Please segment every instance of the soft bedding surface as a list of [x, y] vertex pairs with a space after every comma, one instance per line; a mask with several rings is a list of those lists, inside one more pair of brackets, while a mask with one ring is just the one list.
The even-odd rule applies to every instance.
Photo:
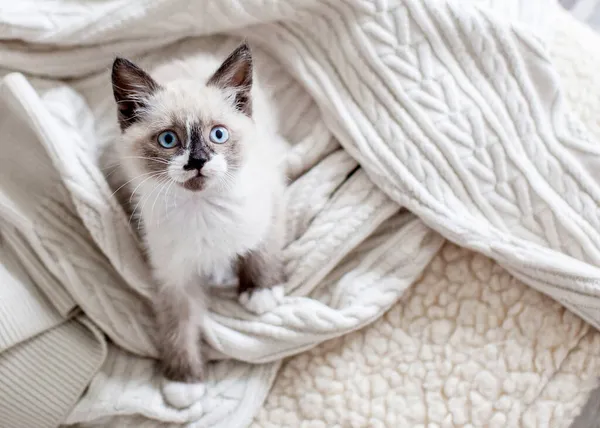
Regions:
[[[600, 372], [600, 333], [579, 320], [561, 306], [514, 278], [494, 261], [469, 250], [446, 243], [419, 279], [390, 311], [370, 326], [321, 345], [312, 350], [288, 360], [281, 368], [265, 404], [254, 421], [252, 428], [353, 426], [368, 427], [456, 426], [517, 427], [568, 427], [580, 412], [589, 395], [590, 380], [595, 380]], [[563, 12], [556, 15], [553, 38], [549, 44], [550, 57], [560, 77], [568, 103], [596, 139], [600, 136], [600, 77], [597, 72], [600, 67], [600, 51], [596, 34]], [[598, 398], [590, 403], [577, 428], [592, 428], [598, 425]]]
[[[600, 327], [600, 230], [597, 144], [592, 134], [568, 107], [559, 74], [546, 48], [557, 44], [552, 1], [247, 1], [153, 2], [114, 0], [89, 3], [75, 1], [19, 2], [2, 8], [0, 64], [7, 74], [0, 85], [1, 166], [0, 205], [3, 268], [0, 307], [0, 396], [0, 418], [10, 427], [44, 427], [61, 423], [123, 427], [174, 424], [227, 427], [248, 425], [261, 406], [284, 358], [338, 337], [287, 363], [254, 425], [371, 426], [460, 426], [567, 426], [582, 405], [598, 373], [599, 340], [592, 326]], [[117, 133], [107, 71], [114, 54], [138, 57], [147, 67], [201, 48], [226, 53], [236, 41], [215, 33], [247, 38], [255, 47], [261, 79], [271, 87], [281, 115], [281, 134], [293, 144], [287, 163], [293, 182], [288, 191], [287, 295], [284, 305], [260, 317], [247, 312], [227, 296], [216, 296], [206, 334], [218, 363], [212, 364], [205, 395], [188, 409], [178, 410], [166, 406], [153, 365], [152, 322], [145, 303], [153, 288], [128, 219], [112, 196], [97, 162], [99, 151]], [[373, 327], [343, 336], [377, 320]]]

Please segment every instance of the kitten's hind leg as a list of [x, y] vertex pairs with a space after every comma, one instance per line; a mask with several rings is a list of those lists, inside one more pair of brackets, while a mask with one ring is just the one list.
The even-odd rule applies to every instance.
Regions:
[[279, 256], [280, 249], [275, 250], [274, 246], [264, 245], [264, 246], [248, 254], [240, 259], [238, 267], [239, 285], [239, 301], [245, 308], [252, 312], [259, 314], [267, 312], [280, 304], [284, 297], [284, 289], [282, 284], [284, 280], [283, 268], [283, 264]]

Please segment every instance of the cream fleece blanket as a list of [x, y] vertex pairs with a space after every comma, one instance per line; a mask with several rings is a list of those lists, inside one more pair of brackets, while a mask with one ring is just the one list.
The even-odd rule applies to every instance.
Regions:
[[[0, 68], [25, 74], [7, 74], [0, 87], [1, 175], [0, 199], [3, 275], [0, 304], [0, 418], [9, 427], [55, 426], [61, 422], [106, 426], [155, 426], [157, 422], [227, 427], [248, 425], [262, 403], [283, 358], [372, 323], [401, 298], [439, 251], [445, 238], [495, 260], [516, 278], [550, 296], [597, 327], [600, 323], [600, 240], [598, 150], [589, 133], [570, 112], [544, 44], [552, 39], [552, 4], [546, 1], [287, 1], [165, 1], [117, 0], [94, 2], [56, 1], [3, 4], [0, 31]], [[293, 144], [288, 167], [294, 180], [288, 192], [287, 300], [281, 307], [259, 318], [247, 313], [227, 296], [216, 297], [206, 334], [217, 358], [235, 358], [212, 365], [205, 397], [182, 412], [165, 406], [153, 365], [152, 324], [144, 302], [153, 288], [128, 220], [114, 199], [97, 165], [98, 149], [114, 137], [116, 129], [106, 70], [114, 54], [143, 57], [146, 66], [197, 49], [230, 50], [231, 40], [206, 36], [224, 32], [245, 37], [257, 47], [261, 77], [272, 89], [280, 111], [283, 135]], [[452, 296], [460, 291], [461, 276], [445, 281], [427, 274], [405, 299], [431, 288], [438, 291], [411, 308], [417, 323], [408, 329], [436, 346], [416, 348], [395, 321], [385, 328], [395, 340], [376, 340], [382, 362], [373, 366], [379, 375], [357, 384], [359, 396], [381, 395], [383, 402], [373, 405], [371, 421], [359, 403], [349, 403], [346, 418], [329, 410], [345, 408], [323, 400], [345, 386], [304, 372], [322, 393], [303, 396], [302, 411], [316, 425], [368, 426], [414, 424], [510, 426], [518, 422], [566, 423], [569, 416], [540, 402], [549, 380], [588, 334], [589, 326], [567, 313], [561, 318], [540, 317], [524, 308], [536, 306], [553, 315], [559, 308], [536, 292], [525, 290], [486, 257], [469, 259], [469, 269], [482, 285], [466, 305], [452, 305]], [[275, 391], [261, 419], [282, 426], [292, 402]], [[466, 251], [447, 247], [429, 268], [448, 273]], [[569, 403], [573, 413], [589, 387], [583, 366], [576, 370], [581, 391]], [[331, 362], [337, 376], [352, 376], [357, 368]], [[553, 352], [533, 354], [521, 338], [537, 337], [536, 346]], [[397, 365], [387, 357], [400, 342], [405, 360]], [[382, 385], [399, 383], [406, 386], [395, 400]], [[448, 318], [470, 322], [471, 330], [455, 332]], [[600, 344], [592, 334], [589, 348], [597, 354]], [[486, 325], [495, 327], [476, 341]], [[503, 367], [511, 376], [496, 376]]]

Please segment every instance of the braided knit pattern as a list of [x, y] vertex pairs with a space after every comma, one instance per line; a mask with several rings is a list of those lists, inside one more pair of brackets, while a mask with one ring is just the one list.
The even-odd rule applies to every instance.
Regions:
[[[557, 300], [596, 327], [600, 327], [600, 192], [597, 178], [600, 154], [591, 135], [566, 108], [557, 76], [545, 49], [550, 11], [546, 1], [350, 0], [240, 1], [236, 0], [168, 1], [115, 0], [103, 3], [48, 1], [32, 9], [22, 6], [3, 9], [1, 37], [23, 43], [0, 43], [0, 68], [21, 71], [3, 77], [0, 98], [7, 115], [2, 127], [23, 139], [45, 167], [33, 178], [10, 176], [0, 196], [0, 214], [16, 251], [61, 288], [53, 293], [46, 280], [40, 288], [64, 319], [82, 311], [80, 319], [102, 344], [104, 363], [66, 422], [141, 427], [164, 423], [224, 427], [248, 425], [266, 396], [282, 359], [365, 326], [381, 317], [421, 275], [446, 240], [495, 260], [516, 278]], [[153, 325], [147, 303], [154, 289], [132, 223], [114, 197], [98, 164], [99, 148], [111, 142], [117, 131], [106, 68], [115, 54], [139, 57], [144, 67], [199, 49], [211, 49], [224, 55], [243, 36], [254, 46], [259, 75], [271, 90], [280, 118], [282, 135], [292, 146], [286, 162], [292, 182], [286, 192], [287, 244], [283, 252], [287, 277], [286, 297], [282, 305], [258, 317], [226, 295], [215, 297], [204, 335], [217, 362], [210, 364], [207, 393], [191, 408], [178, 411], [165, 405], [154, 366]], [[35, 10], [40, 24], [20, 26], [23, 10]], [[25, 52], [23, 45], [44, 46]], [[19, 197], [30, 191], [36, 200]]]

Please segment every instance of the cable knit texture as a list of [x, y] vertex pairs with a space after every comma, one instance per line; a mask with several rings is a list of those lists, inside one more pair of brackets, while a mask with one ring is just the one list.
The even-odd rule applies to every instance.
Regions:
[[[600, 328], [600, 220], [599, 151], [591, 133], [570, 110], [546, 46], [552, 46], [555, 4], [548, 0], [344, 0], [233, 0], [173, 1], [109, 0], [97, 2], [24, 0], [3, 6], [0, 24], [0, 68], [6, 73], [0, 84], [0, 145], [0, 226], [3, 263], [0, 309], [0, 395], [12, 398], [0, 404], [0, 418], [7, 428], [56, 426], [60, 421], [87, 426], [152, 427], [158, 424], [221, 427], [248, 426], [262, 406], [283, 359], [337, 338], [288, 362], [255, 426], [335, 426], [462, 426], [566, 426], [581, 407], [599, 369], [600, 342], [594, 329], [563, 307]], [[227, 53], [241, 36], [254, 45], [259, 75], [271, 90], [280, 115], [282, 135], [293, 145], [287, 160], [292, 183], [287, 192], [286, 298], [281, 306], [259, 317], [247, 312], [225, 292], [214, 299], [205, 335], [217, 361], [210, 365], [206, 393], [190, 409], [176, 410], [165, 404], [154, 364], [153, 327], [147, 303], [153, 289], [132, 225], [112, 194], [98, 165], [99, 151], [118, 133], [107, 71], [114, 54], [134, 57], [147, 67], [201, 48]], [[345, 336], [378, 320], [374, 327]]]

